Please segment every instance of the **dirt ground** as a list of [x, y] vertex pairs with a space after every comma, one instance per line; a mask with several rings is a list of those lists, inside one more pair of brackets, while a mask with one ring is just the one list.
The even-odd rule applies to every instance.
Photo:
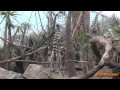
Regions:
[[[54, 72], [52, 73], [52, 77], [56, 78], [57, 79], [67, 79], [68, 78], [68, 74], [66, 70], [63, 76], [63, 74], [58, 74], [60, 73]], [[108, 67], [106, 65], [104, 68], [97, 72], [98, 73], [111, 73], [112, 71], [113, 70]], [[101, 76], [101, 77], [96, 75], [95, 73], [94, 76], [88, 79], [112, 79], [112, 77], [108, 77], [108, 76], [105, 77]], [[84, 75], [83, 71], [76, 71], [76, 73], [78, 77], [82, 77]]]

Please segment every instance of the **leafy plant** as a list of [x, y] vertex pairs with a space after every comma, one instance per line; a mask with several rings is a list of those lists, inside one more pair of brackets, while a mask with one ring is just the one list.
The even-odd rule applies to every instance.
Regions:
[[118, 25], [114, 27], [115, 32], [119, 34], [120, 34], [120, 25]]
[[120, 25], [120, 23], [118, 17], [114, 14], [108, 19], [108, 23], [111, 28], [113, 28], [118, 25]]

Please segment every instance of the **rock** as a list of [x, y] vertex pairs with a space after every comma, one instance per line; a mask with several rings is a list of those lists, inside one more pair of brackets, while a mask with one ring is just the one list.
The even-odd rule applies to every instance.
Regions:
[[68, 79], [79, 79], [79, 77], [75, 76], [72, 77]]
[[0, 68], [0, 79], [13, 79], [14, 77], [22, 75], [22, 74], [11, 71], [6, 70], [2, 68]]
[[65, 75], [63, 77], [63, 74], [56, 72], [52, 72], [51, 77], [54, 79], [68, 79], [70, 78]]
[[12, 79], [29, 79], [20, 74], [18, 74]]
[[23, 76], [28, 78], [29, 79], [52, 79], [54, 78], [50, 77], [51, 75], [51, 71], [48, 69], [43, 67], [42, 65], [30, 64], [27, 68], [24, 74], [23, 75]]

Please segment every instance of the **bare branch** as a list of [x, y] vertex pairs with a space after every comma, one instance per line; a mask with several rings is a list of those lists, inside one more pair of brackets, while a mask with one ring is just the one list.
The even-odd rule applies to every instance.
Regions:
[[91, 70], [90, 72], [86, 74], [82, 77], [79, 79], [87, 79], [93, 76], [93, 75], [104, 67], [104, 65], [100, 66], [99, 64], [95, 69]]
[[[110, 53], [112, 48], [112, 44], [111, 41], [109, 39], [105, 39], [104, 37], [101, 36], [95, 36], [95, 37], [93, 37], [92, 39], [89, 40], [92, 45], [96, 46], [96, 43], [102, 44], [105, 47], [105, 53], [103, 55], [99, 63], [99, 65], [88, 73], [79, 79], [86, 79], [94, 75], [97, 71], [101, 70], [105, 65], [110, 65], [111, 64], [113, 65], [113, 63], [109, 63], [110, 56], [109, 56]], [[120, 65], [114, 64], [114, 66], [116, 65], [116, 66], [119, 66]], [[92, 50], [95, 52], [94, 50], [95, 50], [95, 49], [92, 48]], [[97, 47], [96, 47], [96, 50], [98, 50]], [[98, 51], [99, 52], [99, 51]], [[108, 63], [109, 63], [109, 64]]]
[[29, 60], [13, 60], [15, 61], [11, 60], [8, 62], [27, 62], [31, 64], [50, 64], [50, 62], [41, 62]]
[[78, 78], [81, 79], [87, 79], [91, 77], [97, 72], [103, 68], [105, 66], [110, 66], [120, 68], [120, 63], [117, 63], [113, 61], [107, 61], [104, 65], [100, 66], [102, 65], [99, 65], [88, 73], [84, 75], [85, 76]]
[[[93, 38], [89, 40], [92, 45], [96, 46], [96, 43], [98, 43], [104, 46], [105, 48], [105, 52], [102, 57], [99, 64], [102, 66], [106, 61], [108, 61], [110, 56], [109, 55], [111, 51], [112, 47], [112, 41], [109, 39], [105, 39], [104, 37], [100, 36], [97, 36], [93, 37]], [[94, 52], [95, 52], [93, 48], [92, 48]], [[96, 49], [97, 51], [97, 48]], [[98, 50], [98, 52], [99, 52], [99, 51]]]
[[[14, 44], [9, 42], [8, 40], [7, 43], [9, 43], [11, 45], [18, 47], [27, 48], [32, 49], [32, 47], [28, 47], [23, 45]], [[1, 36], [0, 39], [2, 39], [4, 42], [4, 40]]]
[[47, 48], [45, 47], [41, 47], [36, 50], [32, 52], [24, 54], [25, 55], [18, 56], [11, 59], [4, 60], [0, 61], [0, 64], [6, 63], [19, 59], [19, 58], [31, 55], [41, 50]]

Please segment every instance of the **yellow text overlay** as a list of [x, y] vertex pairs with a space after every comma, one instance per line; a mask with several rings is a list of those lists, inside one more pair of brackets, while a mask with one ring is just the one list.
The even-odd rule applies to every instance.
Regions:
[[120, 76], [118, 73], [96, 73], [96, 76], [101, 77], [116, 77]]

